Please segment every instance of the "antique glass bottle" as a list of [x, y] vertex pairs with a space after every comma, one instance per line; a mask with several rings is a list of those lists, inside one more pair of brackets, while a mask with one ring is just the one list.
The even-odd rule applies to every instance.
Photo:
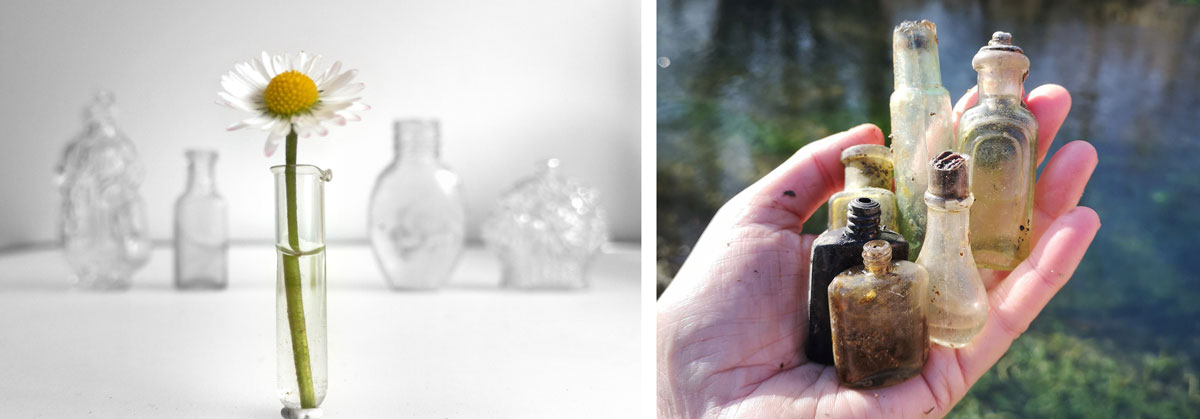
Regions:
[[1011, 34], [996, 31], [991, 41], [976, 54], [972, 63], [978, 74], [979, 99], [976, 105], [964, 112], [958, 126], [959, 150], [972, 158], [972, 190], [977, 200], [971, 209], [971, 243], [978, 266], [988, 269], [1010, 270], [1027, 257], [1030, 251], [1030, 236], [1032, 224], [1033, 191], [1036, 169], [1037, 121], [1022, 100], [1023, 82], [1028, 73], [1030, 64], [1022, 49], [1012, 44]]
[[941, 84], [936, 27], [931, 21], [905, 21], [893, 30], [894, 90], [890, 100], [891, 122], [891, 145], [895, 168], [895, 192], [899, 214], [899, 230], [914, 251], [910, 254], [915, 257], [921, 248], [925, 234], [926, 210], [923, 195], [927, 187], [927, 162], [940, 151], [953, 148], [954, 140], [951, 105], [948, 91]]
[[869, 197], [879, 202], [881, 209], [881, 223], [884, 228], [894, 231], [898, 229], [896, 218], [896, 198], [891, 190], [893, 165], [891, 158], [891, 150], [886, 146], [866, 144], [849, 147], [842, 152], [841, 160], [845, 168], [844, 190], [833, 195], [829, 201], [829, 231], [846, 226], [848, 203], [857, 197]]
[[970, 191], [969, 160], [966, 156], [946, 151], [931, 160], [930, 183], [925, 198], [929, 211], [925, 246], [916, 261], [928, 271], [930, 288], [929, 321], [929, 335], [932, 342], [951, 347], [966, 346], [985, 324], [989, 308], [986, 291], [973, 258], [969, 235], [970, 211], [974, 199]]
[[828, 289], [833, 351], [838, 378], [847, 386], [859, 388], [881, 387], [899, 383], [921, 371], [928, 357], [929, 335], [927, 321], [928, 275], [925, 269], [913, 262], [892, 260], [891, 245], [882, 240], [873, 240], [864, 245], [862, 255], [864, 264], [850, 269], [838, 275]]
[[397, 120], [395, 124], [395, 147], [396, 159], [380, 174], [372, 195], [369, 218], [370, 237], [375, 256], [392, 289], [430, 289], [439, 287], [448, 279], [462, 252], [464, 244], [465, 214], [458, 176], [440, 161], [440, 134], [438, 120]]
[[481, 235], [486, 245], [500, 256], [502, 267], [502, 286], [521, 289], [578, 289], [588, 286], [587, 269], [608, 241], [607, 224], [600, 202], [599, 191], [563, 174], [558, 159], [551, 158], [541, 163], [533, 176], [519, 180], [514, 187], [500, 196], [495, 209], [481, 227]]
[[228, 232], [226, 203], [215, 187], [215, 167], [217, 152], [213, 150], [189, 150], [185, 153], [189, 161], [187, 190], [176, 200], [174, 237], [175, 257], [175, 286], [181, 289], [223, 289], [228, 285], [227, 270]]
[[809, 283], [807, 333], [805, 353], [809, 361], [832, 366], [834, 362], [832, 350], [827, 290], [834, 277], [851, 267], [863, 264], [862, 255], [863, 246], [871, 240], [884, 240], [891, 244], [893, 257], [902, 260], [908, 258], [909, 248], [907, 242], [898, 233], [880, 228], [880, 204], [871, 198], [860, 197], [851, 201], [848, 207], [848, 222], [846, 227], [826, 231], [816, 238], [812, 245], [811, 265]]
[[62, 197], [62, 212], [60, 216], [60, 232], [66, 258], [74, 274], [72, 280], [75, 287], [85, 289], [125, 289], [131, 285], [131, 275], [148, 261], [151, 248], [144, 205], [138, 189], [145, 173], [133, 144], [117, 129], [114, 119], [113, 94], [100, 91], [85, 112], [87, 127], [83, 133], [69, 144], [57, 169], [57, 179]]

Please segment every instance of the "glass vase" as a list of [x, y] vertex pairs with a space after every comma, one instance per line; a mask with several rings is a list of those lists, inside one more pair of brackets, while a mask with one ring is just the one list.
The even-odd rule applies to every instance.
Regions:
[[464, 248], [465, 212], [458, 176], [440, 160], [440, 137], [438, 120], [413, 120], [395, 121], [395, 160], [380, 174], [371, 197], [369, 227], [372, 249], [390, 287], [394, 289], [434, 289], [444, 284], [451, 274]]
[[323, 204], [324, 184], [330, 180], [331, 173], [309, 165], [295, 165], [290, 169], [286, 166], [276, 166], [271, 168], [275, 178], [276, 200], [277, 300], [277, 347], [278, 395], [286, 409], [309, 409], [319, 407], [325, 396], [327, 386], [326, 282]]
[[175, 286], [180, 289], [223, 289], [228, 285], [227, 268], [228, 234], [226, 202], [216, 191], [214, 174], [217, 152], [213, 150], [189, 150], [185, 153], [189, 161], [187, 190], [176, 200], [174, 240], [175, 252]]
[[73, 272], [72, 283], [76, 288], [98, 290], [113, 290], [130, 288], [132, 274], [147, 262], [151, 249], [144, 202], [138, 190], [144, 175], [144, 168], [132, 143], [116, 128], [113, 94], [100, 91], [85, 112], [87, 126], [84, 132], [67, 146], [57, 169], [57, 181], [62, 198], [62, 210], [59, 221], [60, 233], [66, 259]]

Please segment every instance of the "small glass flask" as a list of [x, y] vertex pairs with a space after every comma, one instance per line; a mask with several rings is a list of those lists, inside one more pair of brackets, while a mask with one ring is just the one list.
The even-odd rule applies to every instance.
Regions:
[[880, 227], [881, 205], [876, 201], [866, 196], [853, 199], [848, 206], [848, 221], [846, 227], [825, 231], [813, 241], [812, 248], [808, 303], [808, 331], [804, 350], [809, 361], [826, 365], [834, 365], [832, 349], [827, 290], [830, 284], [837, 275], [852, 267], [863, 264], [862, 250], [867, 241], [884, 240], [890, 244], [893, 257], [903, 261], [908, 258], [909, 248], [907, 242], [897, 233]]
[[929, 322], [930, 340], [943, 346], [956, 347], [966, 346], [985, 324], [989, 308], [986, 291], [973, 258], [968, 224], [973, 221], [970, 212], [974, 198], [969, 189], [969, 159], [963, 155], [945, 151], [931, 161], [929, 189], [924, 197], [928, 206], [928, 227], [925, 245], [916, 262], [928, 271], [930, 287]]
[[927, 314], [928, 275], [925, 269], [915, 263], [904, 260], [892, 262], [891, 246], [885, 240], [873, 240], [864, 245], [862, 253], [864, 265], [854, 267], [838, 275], [828, 288], [833, 351], [838, 378], [847, 386], [859, 388], [881, 387], [899, 383], [921, 371], [928, 357], [929, 341]]
[[379, 176], [372, 194], [369, 218], [369, 230], [374, 253], [391, 289], [433, 289], [439, 287], [448, 280], [464, 248], [465, 212], [459, 177], [440, 160], [440, 123], [436, 120], [406, 119], [395, 121], [395, 159]]
[[607, 241], [607, 227], [599, 201], [599, 192], [559, 173], [559, 159], [549, 159], [541, 165], [535, 175], [518, 182], [516, 186], [501, 197], [496, 209], [482, 227], [482, 235], [485, 243], [499, 255], [503, 266], [502, 284], [507, 287], [531, 289], [571, 289], [587, 287], [587, 269], [593, 259]]
[[76, 288], [102, 290], [125, 289], [131, 286], [131, 275], [147, 262], [151, 249], [144, 202], [138, 190], [145, 171], [133, 144], [115, 126], [114, 96], [108, 92], [99, 92], [85, 113], [87, 127], [84, 133], [71, 142], [65, 150], [57, 170], [57, 179], [62, 199], [62, 212], [60, 216], [60, 232], [66, 258], [74, 274], [72, 281]]
[[927, 187], [927, 162], [942, 150], [954, 148], [954, 140], [950, 95], [941, 82], [936, 27], [931, 21], [905, 21], [893, 30], [894, 91], [890, 98], [891, 140], [895, 169], [895, 192], [899, 213], [899, 231], [911, 245], [913, 257], [920, 251], [926, 231], [926, 211], [923, 195]]
[[844, 190], [836, 193], [829, 199], [829, 230], [834, 230], [845, 226], [847, 222], [847, 212], [849, 201], [859, 197], [868, 197], [878, 201], [882, 209], [880, 218], [883, 228], [898, 232], [896, 198], [891, 190], [892, 182], [893, 164], [891, 158], [891, 151], [888, 147], [880, 145], [857, 145], [845, 149], [840, 156], [845, 169]]
[[1012, 44], [1011, 34], [996, 31], [989, 43], [976, 54], [972, 63], [978, 74], [979, 101], [976, 105], [964, 112], [958, 126], [959, 150], [972, 158], [972, 188], [976, 201], [971, 209], [971, 244], [978, 266], [985, 269], [1011, 270], [1029, 255], [1035, 175], [1038, 125], [1034, 116], [1022, 100], [1023, 86], [1030, 64], [1022, 49]]
[[176, 200], [174, 241], [175, 251], [175, 286], [180, 289], [224, 289], [228, 284], [227, 252], [229, 247], [226, 204], [215, 188], [215, 166], [218, 155], [215, 150], [188, 150], [186, 154], [189, 164], [187, 190]]

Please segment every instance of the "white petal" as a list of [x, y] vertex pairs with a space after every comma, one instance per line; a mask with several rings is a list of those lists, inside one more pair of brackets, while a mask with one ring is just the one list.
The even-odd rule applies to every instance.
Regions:
[[227, 130], [231, 131], [246, 128], [269, 129], [274, 122], [274, 119], [268, 116], [262, 115], [245, 119], [228, 127]]
[[275, 152], [278, 147], [279, 143], [283, 142], [286, 138], [290, 125], [281, 121], [276, 121], [276, 125], [270, 133], [266, 142], [264, 151], [266, 156], [269, 157]]
[[265, 74], [268, 79], [273, 77], [278, 74], [275, 70], [273, 64], [272, 57], [265, 51], [263, 51], [259, 59], [258, 63], [261, 64], [262, 68], [265, 69]]
[[257, 114], [258, 112], [253, 105], [239, 98], [237, 98], [225, 92], [217, 92], [220, 99], [217, 103], [236, 109]]
[[273, 59], [273, 65], [276, 71], [277, 72], [271, 76], [273, 77], [281, 73], [288, 71], [284, 56], [274, 56]]
[[257, 90], [249, 85], [243, 80], [232, 73], [228, 74], [230, 75], [222, 76], [221, 81], [222, 87], [233, 96], [241, 98], [248, 101]]
[[313, 69], [318, 61], [322, 58], [320, 55], [314, 55], [304, 68], [300, 69], [303, 73], [311, 78], [312, 77]]
[[249, 62], [241, 63], [235, 66], [235, 70], [242, 80], [257, 88], [265, 88], [269, 81], [263, 77], [266, 77]]
[[351, 81], [357, 74], [357, 70], [351, 69], [337, 76], [317, 84], [319, 90], [326, 92], [333, 92], [340, 89]]
[[340, 73], [342, 65], [341, 61], [336, 61], [333, 65], [322, 74], [318, 79], [314, 80], [317, 85], [319, 89], [328, 81]]

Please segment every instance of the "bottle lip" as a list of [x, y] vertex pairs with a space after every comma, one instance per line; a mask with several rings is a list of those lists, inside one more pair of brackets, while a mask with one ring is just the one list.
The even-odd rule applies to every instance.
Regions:
[[[332, 169], [321, 169], [314, 165], [302, 164], [298, 164], [293, 167], [295, 167], [295, 172], [297, 176], [319, 176], [322, 181], [329, 182], [332, 177]], [[272, 173], [278, 176], [284, 174], [287, 167], [287, 165], [278, 165], [270, 167]]]
[[189, 158], [201, 157], [212, 158], [214, 159], [218, 157], [219, 153], [216, 149], [206, 148], [190, 148], [185, 150], [185, 155]]
[[901, 48], [915, 50], [928, 49], [931, 47], [936, 48], [938, 41], [935, 24], [928, 20], [923, 20], [919, 21], [903, 21], [893, 29], [893, 47], [899, 49]]
[[892, 152], [889, 147], [881, 145], [866, 144], [846, 148], [841, 154], [841, 162], [845, 165], [849, 165], [849, 163], [857, 160], [870, 159], [874, 159], [885, 160], [890, 167], [892, 160]]

